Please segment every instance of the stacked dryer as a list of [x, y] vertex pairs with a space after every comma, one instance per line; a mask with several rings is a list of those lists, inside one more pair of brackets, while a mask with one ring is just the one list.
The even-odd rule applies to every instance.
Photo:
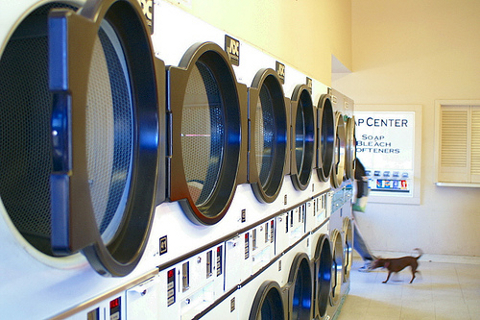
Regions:
[[335, 316], [348, 289], [352, 247], [351, 204], [355, 149], [352, 101], [259, 50], [232, 38], [165, 1], [109, 0], [50, 1], [25, 0], [0, 4], [0, 19], [9, 27], [0, 29], [0, 169], [0, 248], [2, 256], [0, 290], [10, 293], [0, 300], [1, 314], [10, 319], [43, 318], [101, 319], [116, 318], [139, 319], [258, 319], [327, 319]]
[[332, 267], [332, 291], [331, 293], [333, 305], [341, 305], [342, 301], [349, 290], [350, 282], [349, 278], [352, 263], [353, 245], [352, 203], [354, 174], [355, 146], [355, 122], [353, 116], [353, 100], [334, 89], [329, 89], [329, 93], [333, 107], [336, 111], [335, 116], [335, 147], [333, 167], [330, 179], [334, 188], [331, 192], [332, 206], [330, 220], [330, 235], [332, 243], [333, 269]]

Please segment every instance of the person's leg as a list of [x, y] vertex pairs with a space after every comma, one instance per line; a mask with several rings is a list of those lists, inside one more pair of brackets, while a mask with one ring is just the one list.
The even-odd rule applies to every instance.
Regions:
[[361, 271], [366, 271], [368, 270], [371, 263], [374, 259], [374, 257], [371, 253], [361, 234], [357, 224], [355, 220], [353, 220], [354, 226], [354, 248], [358, 253], [364, 261], [365, 265], [358, 270]]
[[357, 191], [356, 195], [357, 199], [358, 199], [364, 196], [365, 194], [364, 186], [364, 182], [360, 180], [356, 180]]

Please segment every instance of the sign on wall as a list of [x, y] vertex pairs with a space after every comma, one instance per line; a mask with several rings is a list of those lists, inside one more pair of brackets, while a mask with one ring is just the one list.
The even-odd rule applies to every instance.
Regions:
[[[418, 204], [420, 200], [419, 195], [419, 169], [421, 148], [417, 145], [421, 142], [421, 107], [417, 106], [356, 106], [355, 116], [356, 124], [357, 156], [366, 168], [369, 181], [370, 194], [369, 202], [405, 203]], [[393, 110], [401, 107], [408, 110]], [[362, 110], [369, 107], [373, 110]]]

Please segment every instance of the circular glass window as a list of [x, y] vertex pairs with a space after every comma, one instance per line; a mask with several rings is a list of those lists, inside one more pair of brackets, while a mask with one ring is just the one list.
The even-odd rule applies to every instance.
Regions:
[[332, 170], [331, 175], [331, 183], [334, 188], [340, 187], [343, 182], [345, 174], [346, 138], [345, 122], [342, 114], [337, 112], [336, 117], [336, 123], [335, 146], [334, 161]]
[[355, 126], [355, 117], [349, 117], [346, 122], [346, 177], [353, 180], [355, 179], [354, 174], [355, 167], [356, 149]]
[[295, 151], [296, 167], [297, 171], [301, 174], [304, 163], [305, 157], [306, 134], [305, 117], [303, 108], [300, 103], [300, 107], [297, 110], [296, 114], [295, 139]]
[[284, 309], [280, 289], [276, 283], [272, 282], [268, 283], [263, 283], [256, 295], [249, 318], [251, 320], [279, 320], [285, 319]]
[[313, 165], [314, 147], [314, 138], [315, 130], [313, 106], [310, 95], [307, 89], [296, 89], [301, 90], [298, 98], [298, 102], [295, 113], [294, 126], [295, 126], [294, 133], [294, 153], [293, 155], [295, 163], [294, 168], [296, 172], [293, 176], [293, 181], [296, 188], [300, 190], [305, 190], [310, 180]]
[[317, 151], [318, 155], [317, 160], [317, 174], [321, 182], [322, 181], [327, 181], [329, 177], [332, 168], [335, 142], [335, 120], [331, 102], [327, 95], [322, 95], [319, 101], [318, 116], [318, 124]]
[[282, 185], [285, 165], [287, 145], [287, 120], [284, 95], [281, 85], [274, 71], [270, 69], [266, 69], [258, 72], [253, 84], [254, 87], [259, 87], [258, 96], [253, 96], [258, 100], [253, 100], [250, 112], [252, 124], [251, 133], [252, 138], [251, 143], [252, 162], [254, 162], [254, 168], [251, 168], [251, 176], [259, 180], [254, 182], [253, 188], [257, 197], [260, 201], [270, 203], [275, 200]]
[[332, 258], [333, 256], [332, 267], [332, 278], [331, 303], [332, 305], [336, 305], [339, 301], [341, 293], [342, 278], [344, 265], [343, 262], [343, 246], [340, 232], [338, 230], [334, 230], [332, 238], [333, 251]]
[[225, 132], [224, 124], [225, 120], [222, 102], [218, 85], [209, 68], [202, 61], [197, 61], [189, 77], [186, 89], [182, 115], [181, 138], [184, 172], [190, 195], [196, 206], [202, 206], [209, 200], [216, 186], [222, 167], [224, 150]]
[[172, 139], [170, 164], [169, 195], [170, 201], [178, 201], [187, 217], [196, 224], [211, 225], [222, 219], [231, 203], [240, 172], [246, 177], [246, 142], [242, 144], [247, 133], [246, 92], [239, 93], [235, 76], [225, 51], [211, 41], [194, 45], [184, 54], [179, 67], [169, 67], [167, 74], [169, 81], [169, 104]]
[[345, 218], [343, 224], [343, 232], [345, 236], [344, 247], [344, 259], [345, 263], [344, 272], [344, 276], [343, 278], [344, 282], [347, 282], [350, 276], [350, 273], [353, 261], [353, 229], [351, 220], [349, 218]]
[[273, 100], [269, 90], [266, 86], [262, 86], [256, 108], [255, 131], [255, 139], [256, 163], [257, 171], [259, 175], [260, 182], [262, 187], [265, 188], [268, 182], [273, 164], [273, 159], [275, 144], [275, 124], [273, 110]]
[[325, 315], [327, 309], [331, 283], [332, 272], [331, 268], [332, 264], [332, 256], [331, 252], [330, 243], [328, 239], [324, 238], [318, 241], [315, 255], [316, 285], [316, 295], [317, 309], [321, 318]]
[[301, 261], [296, 272], [293, 295], [291, 302], [292, 304], [292, 319], [303, 319], [307, 320], [311, 319], [312, 301], [312, 293], [313, 293], [311, 272], [309, 264], [306, 258], [301, 260]]

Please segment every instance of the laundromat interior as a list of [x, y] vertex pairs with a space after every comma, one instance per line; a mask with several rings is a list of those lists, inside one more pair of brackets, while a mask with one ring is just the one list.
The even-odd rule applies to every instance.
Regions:
[[[242, 0], [19, 0], [0, 2], [0, 284], [0, 319], [71, 319], [76, 320], [137, 319], [270, 319], [274, 320], [441, 319], [480, 319], [480, 90], [480, 18], [479, 0]], [[387, 279], [388, 267], [363, 270], [364, 262], [354, 246], [360, 234], [376, 259], [421, 255], [414, 282], [409, 266]], [[360, 206], [357, 200], [356, 158], [364, 164], [368, 192]]]

